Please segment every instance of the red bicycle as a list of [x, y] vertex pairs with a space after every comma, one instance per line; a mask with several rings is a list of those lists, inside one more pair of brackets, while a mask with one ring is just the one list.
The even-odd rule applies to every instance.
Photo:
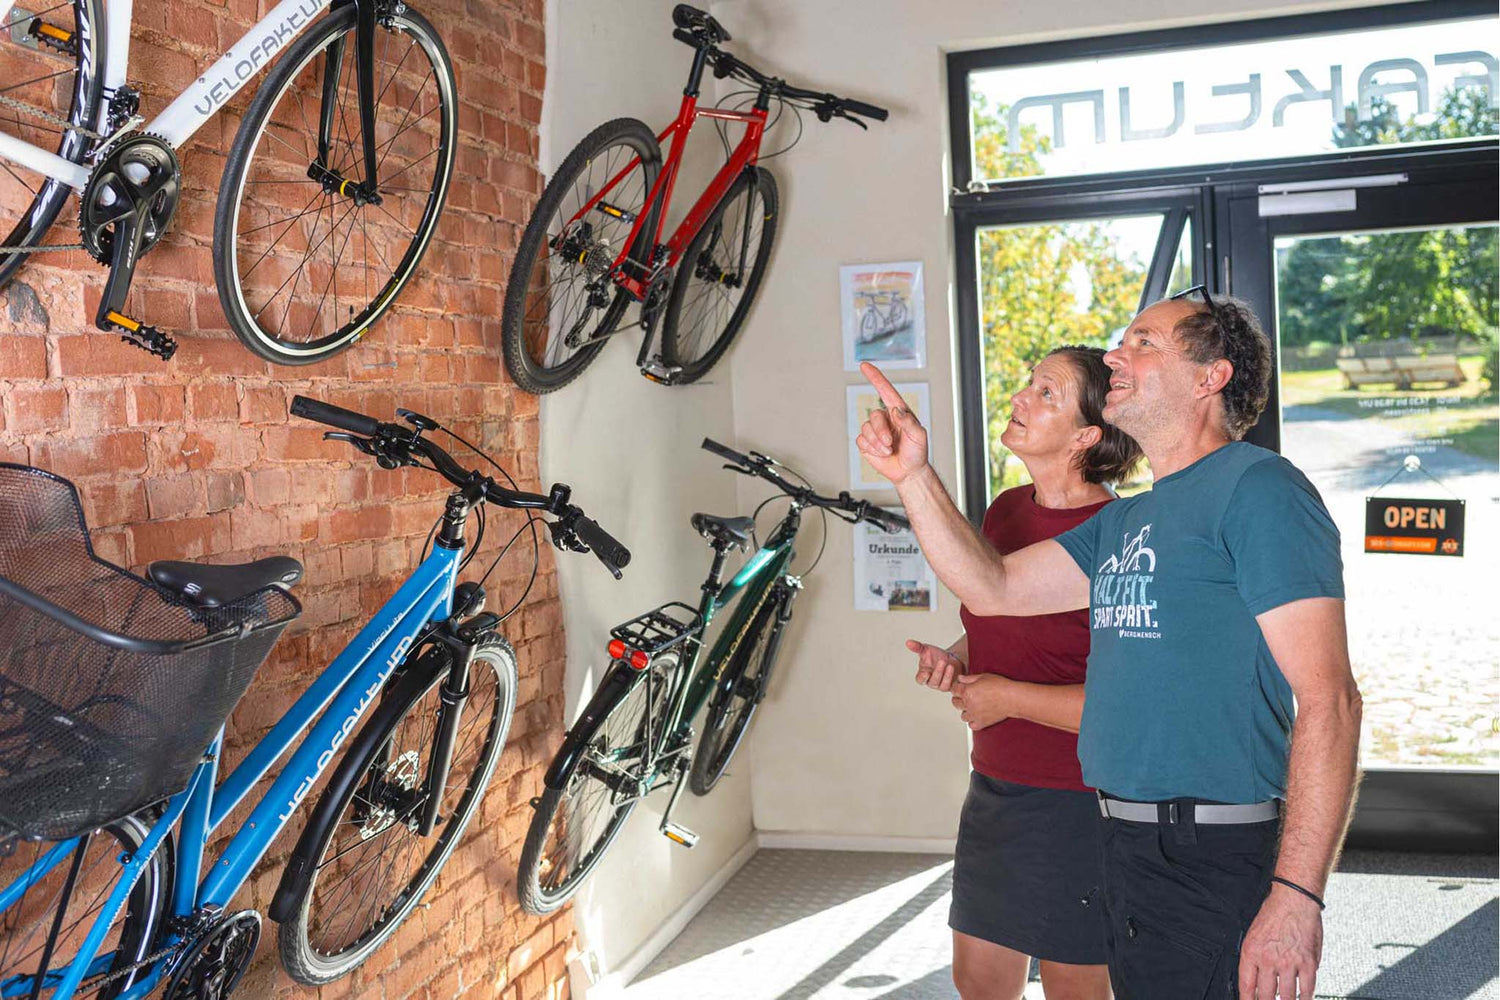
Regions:
[[[657, 136], [637, 118], [617, 118], [594, 129], [564, 160], [548, 184], [521, 239], [507, 289], [502, 325], [505, 362], [513, 380], [536, 395], [555, 390], [576, 379], [613, 334], [632, 327], [619, 324], [631, 302], [641, 303], [642, 344], [636, 362], [643, 375], [662, 384], [685, 384], [701, 378], [721, 358], [743, 323], [764, 275], [776, 231], [778, 200], [775, 177], [758, 162], [772, 102], [797, 114], [809, 109], [824, 123], [840, 117], [867, 128], [859, 116], [883, 121], [889, 112], [874, 105], [794, 86], [759, 71], [717, 47], [732, 38], [713, 17], [684, 3], [673, 9], [674, 37], [696, 50], [677, 118]], [[668, 240], [660, 242], [687, 136], [700, 118], [744, 125], [744, 133], [731, 151], [723, 124], [717, 124], [728, 157]], [[698, 107], [699, 86], [708, 67], [718, 79], [732, 78], [750, 86], [727, 96], [715, 107]], [[659, 356], [650, 353], [658, 321], [662, 332]], [[663, 161], [662, 144], [671, 138], [670, 152]]]

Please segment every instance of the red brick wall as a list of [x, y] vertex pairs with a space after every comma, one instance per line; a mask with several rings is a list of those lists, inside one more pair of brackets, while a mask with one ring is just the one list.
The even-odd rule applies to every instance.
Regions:
[[[104, 557], [135, 568], [161, 558], [237, 561], [286, 552], [305, 562], [304, 619], [287, 631], [229, 724], [230, 765], [258, 738], [414, 567], [446, 491], [435, 475], [415, 470], [387, 473], [346, 447], [321, 441], [321, 428], [287, 418], [290, 396], [303, 392], [390, 419], [398, 405], [426, 413], [483, 443], [526, 487], [537, 488], [537, 404], [505, 381], [499, 361], [499, 313], [513, 248], [541, 185], [536, 162], [544, 75], [543, 0], [416, 0], [438, 28], [454, 57], [459, 87], [461, 143], [447, 210], [417, 280], [365, 341], [332, 362], [309, 368], [273, 368], [244, 350], [228, 330], [211, 281], [212, 214], [224, 159], [252, 87], [182, 150], [185, 195], [172, 233], [142, 262], [126, 311], [172, 331], [182, 347], [166, 364], [90, 326], [106, 273], [80, 253], [35, 258], [0, 296], [0, 459], [39, 465], [74, 479], [83, 493], [96, 547]], [[520, 912], [514, 886], [517, 859], [545, 764], [561, 738], [564, 646], [554, 567], [544, 546], [542, 568], [527, 606], [504, 626], [520, 662], [519, 703], [507, 746], [480, 814], [428, 901], [365, 967], [320, 995], [397, 998], [471, 995], [522, 1000], [566, 996], [565, 965], [574, 937], [568, 913], [539, 921]], [[272, 5], [260, 0], [154, 0], [137, 4], [130, 79], [142, 86], [144, 113], [151, 116]], [[279, 971], [269, 926], [245, 996], [307, 996]], [[265, 909], [298, 828], [286, 831], [235, 904]], [[529, 547], [490, 578], [491, 609], [514, 601], [529, 569]], [[488, 549], [508, 536], [518, 522], [514, 516], [491, 519]], [[69, 208], [53, 238], [69, 238], [77, 214]]]

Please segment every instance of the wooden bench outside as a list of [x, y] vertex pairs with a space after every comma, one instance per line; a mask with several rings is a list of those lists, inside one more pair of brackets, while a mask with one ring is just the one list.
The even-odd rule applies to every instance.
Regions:
[[1441, 383], [1450, 388], [1467, 381], [1458, 360], [1458, 338], [1454, 336], [1413, 340], [1405, 338], [1358, 343], [1341, 348], [1335, 365], [1344, 377], [1346, 388], [1356, 389], [1369, 384], [1393, 384], [1399, 389], [1410, 389], [1415, 383]]

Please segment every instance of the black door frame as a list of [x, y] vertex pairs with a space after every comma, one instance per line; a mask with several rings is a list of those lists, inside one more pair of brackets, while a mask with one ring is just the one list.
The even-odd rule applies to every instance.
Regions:
[[[1383, 147], [1299, 158], [1092, 176], [1008, 180], [989, 187], [971, 184], [968, 124], [968, 74], [974, 70], [1010, 65], [1494, 14], [1490, 0], [1441, 0], [1380, 7], [951, 54], [947, 61], [952, 152], [959, 394], [964, 504], [976, 524], [988, 505], [985, 487], [986, 452], [980, 322], [975, 238], [979, 228], [1183, 210], [1194, 225], [1194, 276], [1216, 293], [1242, 297], [1274, 328], [1273, 240], [1276, 235], [1492, 221], [1500, 215], [1500, 140], [1483, 139], [1410, 147]], [[1429, 850], [1493, 851], [1500, 832], [1500, 774], [1489, 769], [1419, 767], [1374, 767], [1366, 773], [1347, 842], [1352, 846]], [[1358, 189], [1355, 212], [1261, 218], [1257, 206], [1259, 185], [1391, 174], [1408, 175], [1399, 187]], [[1273, 379], [1268, 406], [1246, 440], [1280, 451], [1279, 379]], [[1165, 283], [1163, 255], [1177, 250], [1163, 237], [1150, 267], [1145, 298], [1157, 297]]]

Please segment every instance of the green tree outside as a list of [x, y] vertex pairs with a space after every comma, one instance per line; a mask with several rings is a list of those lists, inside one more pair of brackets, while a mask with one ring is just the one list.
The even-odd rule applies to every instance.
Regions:
[[[976, 234], [986, 419], [989, 448], [988, 484], [991, 495], [1025, 481], [1025, 468], [998, 441], [1010, 414], [1010, 397], [1026, 385], [1031, 367], [1051, 349], [1067, 343], [1106, 347], [1112, 333], [1128, 324], [1137, 307], [1145, 281], [1147, 262], [1121, 247], [1107, 220], [986, 228]], [[990, 108], [981, 93], [971, 97], [972, 136], [977, 176], [1001, 179], [1042, 175], [1039, 156], [1051, 151], [1051, 141], [1031, 126], [1022, 126], [1019, 153], [1006, 153], [1005, 107]]]

